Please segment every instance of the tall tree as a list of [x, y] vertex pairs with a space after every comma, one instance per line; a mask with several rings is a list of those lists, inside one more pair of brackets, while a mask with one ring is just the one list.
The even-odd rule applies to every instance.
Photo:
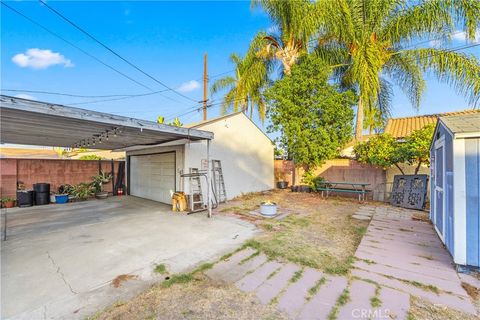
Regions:
[[317, 4], [322, 23], [318, 33], [317, 54], [330, 65], [336, 67], [336, 75], [342, 85], [356, 89], [359, 95], [355, 133], [357, 139], [362, 135], [365, 125], [372, 126], [388, 114], [392, 92], [392, 85], [398, 85], [409, 98], [414, 107], [418, 108], [426, 86], [423, 76], [424, 72], [430, 71], [441, 81], [448, 83], [469, 99], [471, 103], [477, 102], [480, 95], [480, 63], [473, 55], [469, 55], [458, 50], [425, 47], [417, 48], [413, 44], [423, 39], [449, 39], [457, 24], [462, 23], [468, 39], [473, 40], [480, 23], [480, 0], [421, 0], [417, 1], [401, 0], [318, 0]]
[[259, 56], [274, 61], [279, 61], [282, 66], [284, 75], [291, 74], [291, 69], [302, 55], [307, 53], [309, 42], [314, 34], [318, 33], [319, 21], [319, 10], [315, 9], [316, 5], [310, 1], [306, 0], [283, 1], [273, 0], [252, 0], [252, 7], [261, 7], [268, 15], [273, 24], [271, 33], [261, 32], [255, 37], [259, 47], [252, 47], [257, 51]]
[[222, 101], [222, 114], [226, 114], [231, 109], [235, 112], [242, 111], [249, 114], [251, 119], [255, 107], [258, 112], [259, 118], [263, 121], [265, 117], [265, 104], [261, 92], [268, 82], [268, 76], [270, 64], [265, 60], [256, 56], [251, 50], [244, 58], [236, 54], [232, 54], [230, 57], [231, 62], [235, 65], [235, 72], [234, 76], [228, 76], [216, 80], [211, 87], [211, 95], [215, 94], [221, 90], [228, 89]]
[[337, 85], [333, 85], [328, 82], [331, 70], [325, 66], [323, 62], [313, 56], [306, 56], [296, 65], [292, 69], [291, 74], [277, 81], [265, 91], [265, 96], [268, 102], [268, 114], [271, 121], [270, 132], [280, 132], [278, 141], [282, 149], [286, 150], [296, 165], [304, 167], [307, 171], [336, 156], [345, 143], [351, 139], [352, 125], [354, 114], [353, 109], [356, 99], [354, 91], [340, 91]]

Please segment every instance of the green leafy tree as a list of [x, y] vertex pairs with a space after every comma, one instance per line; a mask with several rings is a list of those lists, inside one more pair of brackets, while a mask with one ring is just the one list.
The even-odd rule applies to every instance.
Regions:
[[[169, 122], [168, 125], [170, 125], [174, 126], [179, 127], [183, 126], [183, 122], [182, 124], [178, 117], [177, 116], [174, 120]], [[165, 118], [162, 116], [158, 116], [157, 119], [157, 123], [162, 124], [166, 123], [165, 122]]]
[[227, 76], [216, 80], [210, 88], [212, 96], [222, 90], [228, 90], [223, 99], [220, 113], [225, 114], [230, 110], [234, 112], [242, 111], [249, 114], [252, 119], [254, 109], [256, 108], [260, 119], [264, 122], [265, 116], [265, 102], [262, 96], [261, 92], [268, 83], [268, 74], [270, 66], [268, 61], [257, 56], [253, 51], [249, 51], [245, 57], [243, 58], [236, 54], [232, 54], [230, 57], [231, 62], [235, 65], [235, 72], [234, 76]]
[[431, 124], [426, 126], [421, 129], [413, 131], [410, 135], [407, 136], [401, 146], [401, 152], [405, 153], [406, 162], [410, 165], [416, 165], [415, 172], [417, 174], [422, 164], [430, 166], [430, 146], [434, 132], [435, 128], [435, 124]]
[[269, 132], [280, 132], [279, 146], [286, 150], [297, 166], [303, 166], [307, 171], [336, 156], [339, 150], [351, 137], [353, 119], [354, 115], [352, 106], [355, 102], [355, 96], [353, 92], [349, 91], [340, 92], [337, 87], [328, 83], [329, 71], [318, 59], [312, 56], [307, 56], [300, 64], [293, 67], [291, 74], [277, 81], [264, 93], [268, 104], [268, 114], [272, 124], [269, 128]]
[[429, 150], [434, 130], [434, 124], [425, 126], [421, 129], [414, 131], [403, 140], [405, 141], [399, 141], [389, 134], [383, 134], [377, 135], [364, 142], [357, 143], [354, 148], [358, 161], [362, 163], [366, 163], [382, 167], [386, 169], [392, 166], [396, 166], [402, 174], [406, 174], [399, 164], [404, 163], [411, 165], [416, 165], [415, 174], [417, 174], [422, 164], [429, 166], [430, 162]]
[[401, 150], [399, 142], [390, 134], [381, 134], [375, 136], [364, 142], [357, 143], [354, 148], [357, 159], [357, 161], [381, 167], [385, 169], [395, 166], [399, 169], [402, 174], [405, 174], [403, 170], [398, 164], [407, 161], [407, 154]]
[[414, 107], [418, 108], [426, 86], [424, 78], [424, 72], [430, 72], [440, 80], [451, 85], [472, 103], [476, 102], [480, 96], [480, 62], [473, 56], [460, 51], [443, 48], [417, 47], [412, 44], [418, 42], [427, 46], [429, 41], [419, 42], [423, 39], [444, 39], [449, 40], [457, 25], [461, 24], [469, 40], [474, 40], [476, 31], [480, 24], [480, 0], [421, 0], [417, 1], [397, 0], [318, 0], [315, 5], [319, 10], [321, 26], [318, 30], [318, 42], [316, 52], [329, 65], [335, 67], [335, 75], [343, 86], [356, 89], [359, 95], [355, 133], [357, 139], [361, 136], [364, 128], [378, 125], [378, 120], [388, 117], [393, 85], [397, 85], [409, 98]]

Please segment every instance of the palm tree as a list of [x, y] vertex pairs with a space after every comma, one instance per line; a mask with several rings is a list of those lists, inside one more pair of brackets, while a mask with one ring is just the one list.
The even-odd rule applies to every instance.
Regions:
[[307, 0], [282, 1], [276, 0], [252, 0], [252, 7], [261, 7], [268, 15], [273, 23], [272, 29], [278, 32], [272, 33], [261, 32], [255, 37], [259, 45], [253, 48], [257, 51], [260, 57], [280, 62], [282, 66], [284, 75], [289, 75], [293, 66], [301, 56], [307, 53], [309, 42], [312, 36], [318, 32], [319, 15], [313, 3]]
[[471, 103], [477, 102], [480, 95], [480, 63], [474, 56], [463, 53], [458, 50], [424, 47], [418, 48], [411, 44], [423, 39], [439, 38], [448, 40], [455, 29], [455, 23], [462, 23], [468, 38], [472, 40], [480, 23], [480, 0], [425, 0], [417, 2], [406, 0], [317, 0], [322, 25], [319, 29], [316, 53], [335, 68], [335, 74], [342, 85], [355, 88], [359, 96], [355, 134], [357, 139], [361, 136], [365, 125], [370, 126], [386, 116], [389, 110], [393, 84], [398, 85], [409, 98], [413, 106], [418, 108], [426, 86], [423, 76], [424, 72], [430, 71], [441, 81], [446, 82], [468, 98]]
[[229, 89], [225, 95], [221, 104], [221, 113], [225, 114], [231, 109], [235, 112], [242, 111], [249, 114], [251, 119], [253, 115], [253, 110], [256, 106], [259, 117], [264, 122], [266, 109], [265, 102], [261, 94], [262, 90], [268, 82], [268, 76], [270, 64], [266, 61], [257, 57], [251, 51], [243, 58], [236, 54], [231, 54], [230, 59], [235, 66], [235, 76], [228, 76], [219, 79], [214, 82], [210, 90], [212, 95], [224, 89]]

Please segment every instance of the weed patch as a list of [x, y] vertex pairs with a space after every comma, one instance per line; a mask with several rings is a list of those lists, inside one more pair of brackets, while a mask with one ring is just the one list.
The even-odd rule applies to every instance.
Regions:
[[308, 292], [307, 300], [310, 300], [318, 291], [322, 285], [326, 283], [326, 279], [327, 278], [323, 277], [317, 281], [314, 286], [309, 289]]
[[163, 264], [159, 264], [155, 266], [154, 271], [155, 272], [163, 275], [164, 274], [168, 273], [167, 270], [166, 266]]

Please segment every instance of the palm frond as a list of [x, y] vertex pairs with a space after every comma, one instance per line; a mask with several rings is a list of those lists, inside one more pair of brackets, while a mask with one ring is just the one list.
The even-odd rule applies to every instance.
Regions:
[[218, 79], [214, 82], [210, 89], [211, 96], [212, 95], [213, 95], [220, 91], [221, 90], [231, 87], [235, 85], [236, 79], [231, 76], [226, 76], [226, 77]]
[[390, 79], [400, 87], [404, 93], [410, 100], [413, 106], [418, 109], [420, 106], [420, 100], [425, 90], [426, 86], [422, 71], [420, 67], [414, 60], [406, 58], [403, 54], [397, 54], [392, 56], [386, 64], [384, 68], [385, 73], [390, 77]]
[[402, 51], [401, 55], [408, 59], [414, 61], [421, 67], [423, 71], [430, 71], [434, 73], [439, 80], [453, 86], [458, 93], [466, 97], [471, 104], [476, 104], [480, 97], [480, 63], [474, 56], [463, 53], [440, 49], [432, 48], [427, 48], [423, 49], [415, 49]]

